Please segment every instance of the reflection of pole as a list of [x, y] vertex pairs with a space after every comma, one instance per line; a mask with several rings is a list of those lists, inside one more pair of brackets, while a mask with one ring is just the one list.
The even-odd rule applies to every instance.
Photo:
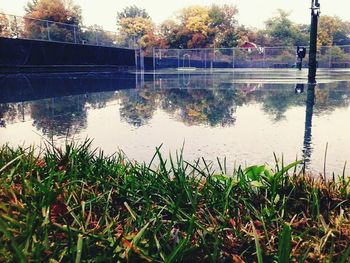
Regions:
[[312, 149], [311, 145], [312, 143], [312, 127], [313, 109], [315, 101], [315, 88], [316, 84], [310, 83], [308, 87], [307, 94], [306, 108], [305, 127], [303, 149], [304, 168], [306, 168], [311, 159]]
[[318, 20], [320, 12], [320, 5], [317, 0], [312, 0], [311, 13], [311, 26], [310, 33], [309, 62], [309, 70], [308, 79], [309, 83], [315, 83], [316, 81], [317, 58], [317, 38], [318, 24]]

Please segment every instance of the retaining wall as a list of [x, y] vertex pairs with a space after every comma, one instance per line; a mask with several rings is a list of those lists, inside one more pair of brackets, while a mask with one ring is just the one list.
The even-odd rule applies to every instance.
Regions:
[[134, 50], [130, 49], [96, 46], [56, 42], [17, 39], [5, 38], [0, 38], [0, 72], [26, 71], [83, 71], [87, 69], [89, 71], [104, 68], [124, 71], [135, 68], [135, 54]]

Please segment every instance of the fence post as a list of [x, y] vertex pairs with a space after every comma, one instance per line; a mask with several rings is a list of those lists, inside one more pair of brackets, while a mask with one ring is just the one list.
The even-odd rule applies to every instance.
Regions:
[[17, 18], [18, 17], [14, 16], [14, 21], [15, 29], [14, 36], [15, 34], [16, 38], [19, 38], [19, 34], [18, 30], [19, 32], [18, 27]]
[[77, 44], [77, 40], [76, 31], [76, 26], [75, 25], [73, 26], [74, 32], [74, 43]]
[[95, 28], [95, 36], [96, 42], [96, 46], [98, 46], [98, 41], [97, 28]]
[[138, 50], [136, 49], [134, 49], [135, 53], [135, 68], [137, 72], [138, 70]]
[[233, 46], [232, 49], [232, 68], [235, 68], [235, 50]]
[[329, 67], [331, 70], [332, 66], [332, 48], [330, 47], [328, 47], [329, 53]]
[[143, 51], [140, 45], [140, 58], [141, 74], [141, 88], [144, 88], [144, 84], [145, 86], [144, 81], [144, 56]]
[[47, 31], [48, 40], [51, 41], [50, 32], [49, 21], [46, 21]]
[[266, 47], [263, 47], [263, 68], [267, 67], [266, 66]]
[[139, 60], [140, 71], [143, 72], [144, 70], [144, 56], [143, 51], [141, 47], [139, 47], [139, 52], [140, 56], [139, 54], [140, 62]]
[[155, 72], [156, 68], [156, 58], [155, 47], [153, 47], [153, 69]]
[[96, 28], [95, 30], [96, 44], [98, 46], [99, 46], [98, 37], [98, 31]]

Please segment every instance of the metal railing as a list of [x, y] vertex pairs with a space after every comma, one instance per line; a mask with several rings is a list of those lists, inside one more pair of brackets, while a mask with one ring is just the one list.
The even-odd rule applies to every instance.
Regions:
[[0, 37], [16, 38], [25, 39], [69, 43], [89, 45], [112, 47], [130, 48], [130, 45], [123, 44], [118, 41], [118, 36], [117, 32], [103, 30], [92, 26], [88, 27], [78, 25], [55, 22], [47, 20], [43, 20], [0, 13]]

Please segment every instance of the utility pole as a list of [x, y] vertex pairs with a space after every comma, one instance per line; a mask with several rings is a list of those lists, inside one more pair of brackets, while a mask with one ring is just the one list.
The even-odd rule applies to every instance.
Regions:
[[312, 0], [311, 7], [311, 20], [310, 37], [309, 58], [309, 65], [308, 82], [311, 83], [316, 83], [317, 57], [317, 42], [318, 24], [318, 20], [320, 13], [320, 7], [319, 0]]

